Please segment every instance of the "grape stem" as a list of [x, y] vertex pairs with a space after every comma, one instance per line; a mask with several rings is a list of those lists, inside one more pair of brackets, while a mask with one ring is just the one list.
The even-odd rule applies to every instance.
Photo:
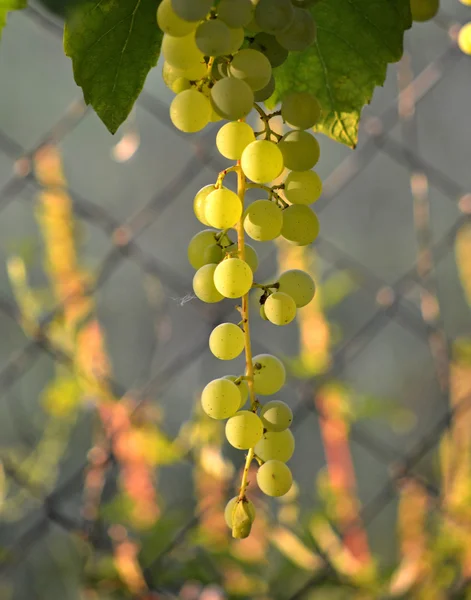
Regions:
[[[216, 181], [215, 186], [216, 188], [220, 188], [222, 185], [224, 179], [228, 173], [233, 172], [238, 172], [239, 167], [238, 166], [234, 166], [226, 169], [220, 172]], [[244, 193], [245, 195], [245, 190]]]
[[277, 111], [270, 114], [266, 113], [261, 106], [254, 102], [254, 108], [258, 113], [260, 118], [264, 124], [264, 132], [259, 132], [259, 134], [264, 133], [265, 135], [265, 139], [269, 140], [273, 136], [279, 142], [283, 136], [277, 133], [270, 128], [269, 122], [271, 118], [281, 115], [281, 111]]
[[268, 192], [270, 199], [273, 195], [276, 199], [282, 206], [284, 208], [288, 207], [289, 205], [278, 193], [273, 190], [278, 189], [284, 189], [284, 184], [277, 186], [270, 187], [262, 184], [251, 183], [246, 185], [246, 189], [252, 189], [256, 188], [264, 190], [264, 191]]
[[[246, 365], [246, 378], [249, 390], [251, 410], [256, 411], [257, 405], [254, 388], [254, 378], [253, 361], [250, 336], [249, 309], [249, 296], [247, 292], [242, 298], [242, 306], [240, 311], [242, 318], [244, 338]], [[254, 449], [250, 448], [247, 455], [240, 486], [239, 497], [242, 501], [245, 497], [245, 493], [248, 486], [248, 475], [251, 463], [254, 457]], [[247, 187], [246, 179], [239, 162], [236, 167], [237, 175], [237, 193], [244, 208], [245, 194]], [[245, 260], [245, 236], [243, 224], [243, 218], [241, 217], [238, 222], [236, 228], [238, 240], [239, 259]]]

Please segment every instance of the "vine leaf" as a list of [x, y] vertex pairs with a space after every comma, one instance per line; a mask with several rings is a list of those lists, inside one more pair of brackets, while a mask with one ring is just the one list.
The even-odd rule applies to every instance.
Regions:
[[6, 24], [8, 14], [10, 11], [19, 10], [26, 8], [27, 4], [27, 0], [0, 0], [0, 38], [1, 40], [2, 31]]
[[323, 109], [322, 118], [314, 129], [353, 148], [357, 142], [360, 116], [363, 106], [371, 101], [375, 87], [384, 85], [388, 63], [397, 61], [402, 57], [404, 31], [411, 26], [410, 0], [319, 0], [311, 10], [317, 25], [317, 41], [312, 47], [301, 53], [291, 53], [287, 61], [275, 70], [276, 90], [269, 103], [273, 106], [290, 91], [309, 91], [318, 97]]
[[67, 19], [64, 34], [64, 46], [66, 55], [72, 59], [75, 81], [82, 88], [85, 102], [91, 105], [110, 132], [114, 133], [127, 117], [142, 89], [149, 70], [156, 65], [159, 56], [162, 34], [156, 23], [157, 0], [96, 0], [83, 2]]

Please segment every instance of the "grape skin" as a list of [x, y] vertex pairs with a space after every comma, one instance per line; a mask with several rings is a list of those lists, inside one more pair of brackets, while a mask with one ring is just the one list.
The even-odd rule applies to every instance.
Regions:
[[195, 37], [196, 44], [200, 51], [206, 56], [221, 56], [229, 53], [231, 48], [230, 41], [230, 34], [229, 27], [222, 21], [218, 19], [210, 19], [200, 24], [196, 30]]
[[458, 45], [460, 49], [464, 54], [471, 55], [471, 23], [468, 23], [461, 28], [458, 35]]
[[[259, 262], [257, 253], [253, 247], [249, 244], [245, 244], [245, 260], [251, 269], [254, 274], [257, 269]], [[225, 251], [229, 253], [233, 253], [233, 252], [238, 254], [238, 248], [237, 244], [233, 244], [225, 248]]]
[[248, 84], [240, 79], [230, 78], [223, 78], [215, 83], [211, 90], [211, 103], [215, 111], [222, 117], [232, 121], [242, 119], [248, 115], [252, 109], [254, 100], [253, 92]]
[[171, 0], [174, 11], [183, 19], [190, 22], [199, 21], [205, 18], [205, 17], [209, 12], [212, 6], [213, 0]]
[[264, 54], [268, 59], [273, 69], [274, 68], [284, 63], [288, 56], [288, 51], [280, 45], [275, 36], [269, 34], [264, 32], [261, 32], [256, 35], [251, 43], [250, 47], [258, 50]]
[[194, 199], [193, 206], [194, 211], [195, 215], [200, 222], [205, 225], [209, 226], [204, 213], [205, 209], [206, 200], [209, 194], [217, 188], [212, 184], [205, 186], [199, 190]]
[[212, 381], [207, 384], [203, 390], [201, 397], [201, 402], [204, 412], [213, 419], [222, 420], [233, 416], [237, 412], [240, 401], [240, 393], [235, 384], [228, 379], [220, 378]]
[[221, 155], [230, 160], [239, 160], [245, 147], [255, 140], [254, 130], [247, 123], [235, 121], [233, 122], [227, 123], [221, 127], [216, 136], [216, 146]]
[[244, 334], [240, 327], [232, 323], [222, 323], [213, 329], [209, 339], [209, 346], [211, 351], [215, 357], [221, 360], [231, 360], [239, 356], [244, 349]]
[[289, 406], [285, 402], [275, 400], [269, 402], [263, 406], [260, 412], [260, 417], [264, 426], [268, 431], [280, 432], [289, 428], [293, 419], [293, 414]]
[[188, 35], [195, 29], [195, 23], [190, 23], [180, 18], [173, 9], [171, 0], [162, 0], [157, 10], [157, 22], [160, 29], [165, 33], [172, 36], [177, 37]]
[[265, 395], [269, 395], [277, 393], [284, 385], [286, 378], [286, 372], [283, 364], [279, 359], [272, 355], [268, 354], [260, 354], [253, 357], [254, 381], [254, 390], [256, 394]]
[[320, 197], [322, 193], [322, 182], [319, 176], [316, 172], [308, 170], [309, 171], [291, 171], [288, 175], [284, 183], [284, 193], [289, 202], [296, 204], [305, 204], [307, 205], [316, 202]]
[[[239, 500], [239, 496], [236, 496], [230, 499], [225, 508], [224, 515], [225, 520], [228, 527], [232, 530], [232, 522], [233, 512], [236, 505]], [[256, 514], [255, 506], [250, 500], [246, 499], [242, 501], [245, 502], [247, 510], [253, 522], [255, 518]]]
[[215, 234], [218, 233], [212, 229], [206, 229], [199, 232], [192, 237], [189, 243], [187, 253], [189, 262], [194, 269], [198, 269], [208, 263], [204, 259], [204, 252], [206, 248], [216, 242]]
[[251, 0], [221, 0], [217, 8], [218, 17], [226, 23], [231, 28], [235, 28], [244, 27], [249, 24], [252, 18], [253, 8]]
[[411, 0], [410, 4], [412, 19], [417, 22], [424, 22], [428, 21], [434, 17], [437, 13], [439, 8], [439, 0]]
[[290, 51], [301, 51], [305, 50], [312, 45], [316, 38], [316, 24], [310, 12], [305, 9], [294, 7], [294, 20], [288, 28], [276, 36], [277, 41], [285, 48]]
[[226, 188], [221, 188], [215, 190], [208, 195], [205, 202], [205, 218], [210, 225], [218, 229], [226, 229], [234, 226], [240, 218], [242, 214], [242, 204], [237, 194]]
[[240, 401], [239, 410], [245, 405], [248, 398], [249, 392], [247, 381], [243, 379], [236, 383], [237, 376], [232, 375], [227, 375], [223, 377], [234, 382], [238, 388], [240, 393]]
[[294, 8], [289, 0], [259, 0], [259, 1], [255, 8], [255, 18], [256, 22], [264, 32], [272, 34], [280, 33], [288, 28], [294, 20]]
[[269, 83], [272, 73], [270, 62], [265, 55], [257, 50], [248, 48], [240, 50], [234, 57], [229, 67], [229, 71], [231, 76], [244, 81], [248, 84], [253, 91], [257, 91], [262, 89]]
[[280, 326], [282, 326], [292, 322], [296, 315], [296, 305], [292, 297], [285, 293], [281, 292], [275, 292], [268, 297], [265, 303], [265, 314], [268, 320], [274, 324]]
[[214, 263], [215, 264], [219, 263], [223, 258], [223, 252], [221, 247], [216, 243], [215, 243], [206, 247], [203, 253], [203, 259], [206, 264]]
[[279, 278], [279, 286], [278, 291], [285, 293], [292, 297], [297, 307], [300, 308], [306, 306], [313, 298], [315, 294], [315, 284], [311, 276], [307, 273], [301, 270], [293, 269], [284, 272]]
[[292, 483], [292, 475], [290, 469], [283, 462], [275, 460], [270, 460], [265, 463], [258, 469], [257, 476], [257, 484], [262, 492], [269, 496], [278, 497], [285, 495], [291, 489]]
[[262, 439], [263, 433], [263, 425], [261, 420], [254, 412], [243, 410], [238, 412], [227, 421], [225, 429], [226, 438], [230, 444], [234, 447], [242, 450], [252, 448]]
[[257, 443], [254, 449], [255, 453], [262, 461], [266, 462], [270, 460], [278, 460], [282, 462], [288, 462], [294, 453], [295, 445], [295, 440], [293, 434], [288, 428], [284, 430], [279, 432], [273, 431], [268, 431], [263, 434], [263, 438]]
[[245, 213], [243, 221], [245, 232], [253, 239], [259, 241], [269, 241], [274, 239], [280, 235], [283, 222], [283, 217], [281, 209], [273, 202], [268, 200], [257, 200], [248, 207]]
[[238, 258], [230, 258], [223, 261], [217, 265], [214, 274], [214, 283], [216, 288], [220, 294], [227, 298], [239, 298], [249, 292], [253, 282], [253, 274], [252, 270], [246, 262]]
[[281, 234], [287, 240], [297, 245], [304, 246], [313, 242], [319, 234], [319, 222], [317, 217], [310, 207], [303, 205], [291, 205], [283, 211], [283, 224]]
[[224, 297], [216, 288], [214, 284], [214, 274], [218, 265], [214, 264], [207, 264], [198, 269], [193, 278], [193, 289], [196, 296], [205, 303], [215, 303], [221, 301]]
[[313, 168], [318, 161], [320, 156], [320, 149], [319, 144], [315, 137], [305, 131], [297, 130], [293, 130], [284, 135], [278, 145], [282, 153], [284, 164], [288, 169], [296, 171], [307, 171]]
[[188, 133], [194, 133], [200, 131], [209, 123], [211, 112], [211, 106], [209, 100], [201, 93], [193, 89], [187, 89], [178, 94], [173, 100], [170, 106], [170, 117], [175, 127], [181, 131]]
[[320, 118], [321, 112], [321, 108], [319, 103], [315, 96], [307, 92], [294, 92], [283, 98], [281, 109], [281, 115], [284, 121], [294, 128], [298, 128], [304, 130], [308, 129], [314, 126]]
[[267, 140], [256, 140], [247, 146], [244, 150], [241, 157], [241, 166], [244, 173], [248, 178], [254, 182], [263, 184], [271, 182], [281, 174], [284, 166], [282, 153], [276, 144]]
[[182, 37], [175, 37], [167, 35], [163, 35], [162, 48], [162, 53], [166, 61], [172, 66], [183, 71], [201, 68], [200, 65], [204, 64], [204, 56], [198, 48], [195, 41], [195, 35], [193, 33]]

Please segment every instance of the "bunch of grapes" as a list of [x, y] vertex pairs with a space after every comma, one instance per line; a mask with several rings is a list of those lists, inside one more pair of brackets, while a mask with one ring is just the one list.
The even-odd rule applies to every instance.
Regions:
[[[294, 320], [298, 308], [306, 306], [314, 297], [315, 285], [308, 273], [294, 269], [282, 273], [276, 281], [266, 285], [253, 282], [259, 261], [255, 249], [244, 242], [245, 234], [258, 242], [271, 241], [280, 236], [293, 244], [304, 246], [313, 242], [319, 233], [319, 221], [310, 206], [321, 196], [322, 186], [319, 176], [312, 169], [319, 160], [319, 144], [310, 131], [320, 118], [321, 108], [316, 98], [307, 92], [294, 92], [284, 97], [280, 111], [268, 114], [260, 104], [272, 95], [275, 87], [272, 69], [282, 64], [291, 52], [303, 51], [315, 41], [316, 27], [305, 0], [162, 0], [157, 13], [158, 26], [165, 32], [162, 47], [164, 58], [163, 79], [176, 95], [170, 106], [170, 117], [175, 126], [183, 132], [198, 132], [211, 121], [225, 120], [215, 139], [220, 155], [236, 163], [220, 173], [215, 183], [203, 187], [195, 196], [193, 206], [196, 217], [206, 228], [195, 235], [189, 243], [188, 258], [195, 271], [193, 286], [195, 295], [204, 302], [215, 303], [227, 298], [240, 300], [241, 321], [221, 323], [212, 331], [209, 341], [210, 350], [219, 360], [232, 360], [245, 351], [246, 366], [244, 374], [227, 376], [210, 381], [203, 390], [201, 399], [203, 410], [213, 419], [226, 420], [225, 432], [229, 444], [247, 453], [239, 494], [230, 500], [224, 516], [235, 537], [248, 537], [255, 514], [254, 506], [246, 496], [249, 468], [253, 460], [258, 462], [257, 484], [267, 496], [284, 496], [292, 487], [292, 474], [287, 464], [294, 451], [294, 437], [289, 429], [293, 416], [288, 404], [275, 399], [262, 404], [260, 397], [276, 395], [285, 384], [286, 374], [282, 362], [271, 354], [251, 355], [248, 293], [254, 288], [260, 291], [260, 315], [275, 325], [283, 326]], [[257, 132], [244, 120], [253, 109], [257, 111], [264, 125], [263, 131]], [[274, 132], [270, 126], [271, 119], [280, 116], [291, 128], [284, 136]], [[228, 172], [237, 173], [237, 194], [223, 184]], [[245, 207], [245, 193], [248, 188], [258, 188], [261, 197]], [[290, 170], [280, 185], [269, 185], [286, 170]]]

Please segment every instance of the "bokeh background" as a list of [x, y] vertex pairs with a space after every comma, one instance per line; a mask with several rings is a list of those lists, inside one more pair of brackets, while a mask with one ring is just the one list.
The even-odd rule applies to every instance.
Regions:
[[[255, 352], [269, 351], [283, 357], [291, 377], [279, 397], [296, 409], [294, 428], [297, 446], [291, 465], [298, 488], [284, 503], [259, 500], [261, 517], [251, 545], [231, 544], [218, 515], [235, 488], [232, 482], [245, 457], [224, 445], [218, 425], [208, 423], [195, 409], [201, 389], [210, 378], [243, 371], [242, 360], [223, 365], [208, 352], [207, 339], [213, 325], [236, 315], [233, 304], [205, 306], [192, 296], [192, 269], [186, 258], [187, 242], [201, 227], [192, 212], [192, 196], [226, 166], [213, 145], [218, 123], [191, 137], [175, 132], [167, 114], [172, 95], [161, 80], [160, 63], [150, 74], [132, 115], [114, 138], [83, 103], [62, 48], [60, 18], [38, 2], [11, 16], [0, 46], [0, 454], [3, 461], [3, 503], [0, 536], [1, 599], [141, 598], [150, 589], [156, 598], [311, 598], [390, 597], [415, 597], [412, 585], [429, 581], [429, 598], [468, 597], [439, 595], [437, 587], [466, 594], [470, 563], [458, 540], [454, 551], [439, 549], [446, 525], [449, 500], [464, 520], [470, 487], [467, 400], [471, 392], [470, 346], [471, 174], [471, 61], [455, 47], [458, 26], [471, 19], [471, 11], [456, 0], [443, 0], [437, 18], [406, 33], [404, 59], [389, 68], [387, 79], [364, 112], [358, 147], [354, 152], [320, 135], [321, 159], [316, 169], [324, 181], [324, 194], [316, 205], [322, 232], [313, 247], [300, 252], [276, 244], [255, 245], [261, 261], [257, 280], [271, 280], [281, 266], [306, 265], [318, 283], [317, 300], [301, 311], [299, 321], [281, 330], [260, 320], [254, 299], [252, 335]], [[354, 575], [371, 568], [373, 554], [382, 587], [366, 592]], [[423, 575], [424, 563], [444, 562], [442, 550], [452, 565], [438, 583]], [[409, 569], [398, 584], [394, 577], [406, 563]], [[121, 410], [108, 408], [111, 396], [120, 401]], [[458, 526], [467, 535], [471, 520]]]

